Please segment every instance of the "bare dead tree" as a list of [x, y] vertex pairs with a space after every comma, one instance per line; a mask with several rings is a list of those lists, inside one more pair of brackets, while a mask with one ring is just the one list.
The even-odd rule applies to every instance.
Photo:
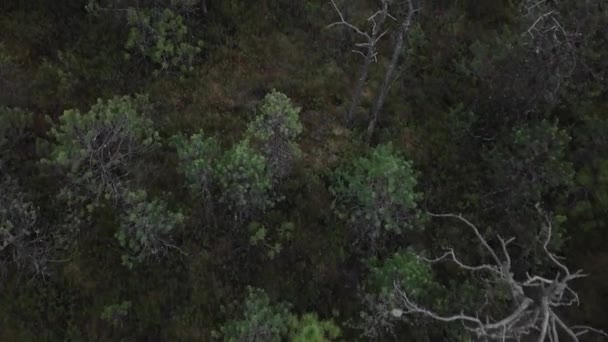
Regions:
[[[5, 275], [10, 269], [26, 272], [33, 279], [39, 277], [44, 280], [49, 273], [49, 263], [53, 262], [50, 258], [50, 246], [46, 232], [42, 228], [43, 224], [39, 218], [39, 211], [32, 203], [27, 200], [15, 181], [7, 175], [0, 175], [0, 206], [0, 275]], [[4, 171], [0, 167], [0, 174]]]
[[[371, 32], [364, 31], [352, 24], [346, 21], [342, 13], [336, 4], [334, 0], [331, 0], [332, 5], [340, 17], [340, 21], [335, 22], [327, 26], [327, 28], [333, 27], [338, 25], [342, 25], [352, 30], [360, 36], [364, 38], [364, 42], [355, 44], [357, 48], [352, 51], [364, 57], [359, 74], [359, 77], [355, 86], [352, 96], [350, 108], [346, 114], [346, 119], [347, 123], [351, 123], [356, 110], [360, 103], [364, 86], [368, 77], [370, 67], [373, 62], [377, 62], [377, 44], [389, 30], [382, 31], [382, 27], [387, 18], [392, 18], [388, 11], [388, 7], [390, 0], [381, 0], [381, 8], [366, 20], [372, 23]], [[358, 49], [363, 49], [363, 52]]]
[[493, 248], [477, 227], [461, 215], [447, 214], [429, 214], [434, 217], [454, 218], [465, 224], [475, 235], [482, 248], [490, 257], [491, 262], [474, 265], [466, 264], [459, 259], [452, 248], [447, 249], [446, 253], [435, 259], [420, 258], [422, 262], [434, 263], [446, 260], [454, 263], [463, 270], [471, 272], [483, 272], [491, 276], [496, 285], [505, 285], [509, 290], [512, 309], [501, 317], [496, 318], [480, 309], [475, 314], [466, 314], [462, 312], [449, 316], [440, 314], [430, 308], [425, 308], [413, 301], [409, 295], [401, 289], [400, 284], [395, 283], [395, 291], [403, 307], [392, 310], [393, 315], [399, 317], [403, 315], [420, 315], [435, 321], [447, 323], [452, 322], [461, 323], [465, 329], [482, 341], [497, 340], [519, 340], [524, 337], [536, 337], [539, 342], [548, 340], [554, 342], [559, 341], [560, 332], [574, 341], [579, 341], [579, 337], [590, 332], [594, 332], [608, 337], [603, 331], [586, 326], [567, 325], [557, 312], [560, 308], [579, 304], [579, 296], [570, 286], [571, 281], [587, 276], [580, 270], [573, 272], [563, 263], [561, 258], [549, 250], [553, 229], [549, 216], [539, 208], [537, 208], [544, 221], [543, 227], [537, 237], [546, 258], [552, 269], [543, 275], [526, 273], [525, 279], [516, 279], [512, 267], [509, 246], [515, 239], [504, 239], [498, 236], [499, 247]]
[[551, 32], [560, 32], [564, 34], [566, 33], [559, 20], [559, 12], [556, 5], [558, 5], [560, 1], [534, 0], [524, 0], [520, 5], [520, 10], [525, 18], [529, 19], [531, 23], [530, 25], [524, 34], [533, 37]]
[[413, 21], [414, 15], [417, 11], [414, 7], [413, 0], [406, 0], [407, 9], [402, 20], [395, 39], [391, 60], [385, 74], [384, 80], [376, 98], [372, 111], [370, 120], [367, 131], [367, 142], [370, 143], [372, 135], [378, 120], [379, 114], [382, 109], [386, 97], [395, 78], [395, 71], [402, 53], [404, 43]]
[[559, 8], [560, 0], [523, 0], [520, 5], [520, 10], [525, 26], [522, 36], [526, 39], [526, 44], [532, 49], [535, 56], [542, 61], [543, 67], [549, 69], [549, 81], [544, 95], [552, 102], [556, 101], [557, 94], [565, 80], [571, 77], [580, 61], [575, 48], [575, 41], [580, 38], [581, 34], [568, 31], [564, 26]]

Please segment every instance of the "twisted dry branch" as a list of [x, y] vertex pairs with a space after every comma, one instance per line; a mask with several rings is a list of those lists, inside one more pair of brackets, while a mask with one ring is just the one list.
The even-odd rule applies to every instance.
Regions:
[[[460, 261], [452, 248], [448, 248], [446, 253], [435, 259], [419, 257], [422, 262], [433, 263], [449, 260], [464, 270], [473, 272], [485, 271], [494, 275], [498, 282], [510, 287], [512, 309], [499, 319], [494, 319], [488, 315], [481, 317], [477, 314], [472, 315], [462, 312], [452, 315], [442, 315], [413, 301], [407, 293], [402, 290], [399, 283], [394, 283], [395, 291], [403, 307], [393, 310], [394, 315], [413, 314], [420, 315], [435, 321], [447, 323], [452, 322], [460, 322], [466, 330], [482, 340], [519, 340], [524, 337], [537, 337], [537, 341], [559, 341], [559, 330], [574, 341], [579, 341], [579, 337], [590, 332], [606, 336], [606, 332], [587, 326], [569, 326], [559, 316], [554, 308], [574, 305], [579, 303], [579, 296], [570, 286], [570, 281], [587, 276], [580, 270], [573, 272], [562, 262], [558, 256], [548, 249], [552, 238], [553, 228], [549, 215], [537, 206], [537, 209], [543, 220], [543, 225], [537, 240], [542, 246], [544, 255], [551, 265], [553, 276], [531, 275], [526, 273], [526, 279], [515, 279], [511, 266], [511, 259], [508, 246], [515, 238], [505, 240], [498, 235], [499, 248], [493, 248], [477, 227], [461, 215], [449, 214], [428, 214], [433, 217], [457, 219], [471, 229], [480, 244], [493, 261], [476, 265], [470, 265]], [[524, 291], [524, 288], [536, 288], [536, 291]], [[528, 295], [532, 292], [536, 293], [536, 296]]]

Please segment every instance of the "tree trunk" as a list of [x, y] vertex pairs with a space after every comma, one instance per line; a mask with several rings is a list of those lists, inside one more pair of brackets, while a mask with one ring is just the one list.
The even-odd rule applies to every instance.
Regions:
[[355, 87], [352, 97], [350, 109], [347, 113], [346, 121], [349, 125], [353, 119], [354, 113], [359, 105], [362, 96], [363, 88], [366, 82], [369, 71], [369, 68], [373, 59], [374, 49], [371, 45], [367, 50], [367, 54], [365, 55], [365, 59], [361, 68], [360, 75]]
[[[374, 25], [372, 30], [372, 34], [369, 38], [366, 54], [360, 71], [360, 75], [353, 92], [351, 105], [346, 118], [347, 124], [351, 124], [355, 112], [360, 103], [364, 86], [367, 80], [370, 65], [375, 59], [377, 41], [385, 34], [381, 32], [382, 26], [388, 15], [388, 7], [387, 2], [383, 2], [383, 9], [379, 12], [380, 16], [378, 21], [373, 20]], [[370, 17], [374, 19], [374, 16]]]
[[393, 76], [394, 72], [397, 67], [404, 43], [405, 39], [410, 27], [413, 15], [413, 6], [410, 0], [409, 5], [409, 12], [403, 22], [398, 32], [391, 60], [387, 70], [379, 93], [374, 104], [370, 121], [367, 131], [367, 143], [370, 144], [373, 133], [378, 120], [379, 115], [393, 80]]

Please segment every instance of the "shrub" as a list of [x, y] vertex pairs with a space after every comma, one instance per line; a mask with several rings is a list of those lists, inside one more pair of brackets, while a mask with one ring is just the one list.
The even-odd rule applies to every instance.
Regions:
[[170, 9], [161, 9], [157, 8], [147, 9], [141, 9], [129, 8], [127, 18], [130, 28], [128, 39], [126, 43], [126, 48], [148, 59], [160, 67], [162, 71], [176, 69], [182, 72], [192, 71], [194, 59], [201, 50], [202, 43], [199, 41], [197, 45], [193, 45], [189, 43], [188, 34], [188, 29], [184, 22], [184, 18]]
[[135, 265], [151, 259], [159, 259], [165, 256], [169, 249], [177, 247], [172, 243], [171, 234], [175, 228], [182, 224], [184, 220], [184, 216], [179, 212], [174, 212], [167, 209], [167, 205], [164, 201], [156, 199], [152, 200], [147, 200], [147, 195], [145, 191], [137, 191], [135, 192], [128, 192], [125, 198], [125, 211], [121, 218], [120, 229], [115, 235], [120, 245], [125, 249], [125, 253], [122, 258], [125, 266], [131, 268]]
[[339, 168], [334, 175], [335, 182], [331, 189], [336, 198], [335, 210], [340, 217], [348, 220], [355, 230], [356, 239], [360, 242], [373, 246], [387, 232], [400, 233], [407, 229], [411, 229], [413, 222], [419, 215], [416, 203], [422, 195], [414, 190], [417, 182], [411, 163], [399, 156], [390, 144], [377, 146], [366, 156], [355, 159], [353, 163]]
[[144, 98], [116, 97], [106, 101], [99, 100], [87, 113], [82, 114], [77, 110], [67, 110], [59, 119], [59, 123], [51, 130], [50, 135], [54, 142], [49, 158], [45, 162], [59, 168], [67, 176], [68, 184], [64, 192], [71, 196], [82, 197], [95, 200], [104, 195], [108, 198], [118, 199], [123, 191], [125, 179], [141, 156], [155, 146], [159, 138], [152, 126], [152, 121], [140, 112], [146, 102]]
[[281, 304], [271, 305], [270, 300], [264, 291], [259, 289], [248, 288], [248, 295], [245, 301], [243, 316], [242, 320], [235, 320], [227, 323], [220, 329], [225, 341], [257, 341], [280, 342], [287, 333], [289, 328], [289, 322], [293, 319], [293, 315], [290, 313], [287, 305], [282, 303]]
[[271, 188], [271, 180], [268, 172], [265, 158], [251, 148], [248, 141], [244, 140], [225, 153], [222, 158], [216, 169], [221, 195], [220, 201], [225, 204], [234, 212], [236, 220], [240, 222], [266, 210], [273, 205], [270, 192]]
[[111, 325], [115, 327], [122, 327], [128, 315], [129, 311], [131, 307], [131, 301], [125, 301], [121, 303], [109, 305], [105, 307], [101, 315], [102, 319], [107, 322]]
[[265, 157], [272, 175], [276, 179], [281, 179], [290, 172], [294, 160], [300, 156], [301, 152], [295, 140], [302, 131], [302, 126], [299, 121], [299, 116], [300, 108], [294, 107], [289, 98], [285, 95], [275, 90], [274, 90], [266, 96], [257, 116], [254, 121], [249, 124], [247, 132], [252, 141]]
[[290, 337], [289, 341], [316, 342], [327, 341], [336, 338], [340, 335], [340, 330], [332, 321], [320, 321], [315, 314], [305, 314], [301, 318], [291, 312], [287, 303], [272, 304], [264, 290], [247, 287], [248, 295], [245, 302], [242, 319], [229, 321], [221, 327], [221, 332], [225, 341], [283, 341]]
[[179, 160], [179, 170], [186, 178], [188, 186], [193, 193], [206, 199], [209, 199], [211, 189], [215, 184], [217, 175], [216, 170], [221, 151], [217, 140], [213, 138], [205, 138], [203, 131], [186, 138], [182, 136], [174, 137], [174, 143], [176, 147]]

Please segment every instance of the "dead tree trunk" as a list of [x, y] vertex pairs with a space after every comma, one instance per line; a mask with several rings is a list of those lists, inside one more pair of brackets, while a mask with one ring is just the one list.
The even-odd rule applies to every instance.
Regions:
[[377, 60], [377, 53], [376, 46], [378, 42], [388, 31], [381, 32], [381, 28], [387, 17], [391, 17], [388, 11], [388, 0], [381, 0], [382, 8], [366, 20], [372, 22], [372, 29], [371, 34], [363, 31], [357, 27], [347, 22], [344, 18], [341, 12], [333, 0], [332, 3], [341, 20], [328, 26], [331, 27], [338, 25], [343, 25], [351, 29], [366, 39], [367, 42], [355, 44], [360, 48], [365, 48], [365, 53], [358, 50], [353, 50], [353, 52], [363, 55], [364, 59], [356, 85], [352, 95], [351, 104], [345, 118], [347, 123], [351, 123], [355, 112], [361, 101], [364, 86], [368, 77], [370, 65]]
[[349, 125], [352, 121], [356, 110], [360, 103], [363, 91], [364, 86], [367, 80], [368, 75], [370, 66], [374, 59], [375, 53], [374, 48], [370, 46], [367, 50], [367, 53], [364, 58], [365, 58], [360, 71], [360, 75], [358, 79], [354, 90], [352, 95], [351, 104], [346, 116], [346, 121]]
[[374, 104], [372, 111], [370, 120], [367, 131], [367, 139], [368, 145], [371, 141], [371, 138], [378, 120], [379, 114], [384, 104], [384, 102], [394, 78], [394, 73], [397, 67], [402, 51], [405, 39], [409, 31], [413, 19], [414, 11], [412, 0], [408, 0], [408, 12], [401, 25], [397, 34], [393, 52], [390, 63], [386, 71], [383, 82]]
[[347, 114], [347, 123], [351, 123], [355, 112], [360, 103], [364, 86], [367, 80], [369, 72], [369, 68], [372, 62], [377, 60], [376, 57], [377, 54], [375, 45], [381, 36], [379, 38], [380, 32], [380, 28], [388, 15], [387, 2], [384, 0], [382, 10], [378, 12], [372, 17], [369, 19], [374, 20], [375, 15], [379, 15], [378, 23], [374, 21], [374, 24], [370, 41], [367, 45], [367, 52], [364, 58], [364, 61], [361, 68], [360, 75], [353, 93], [350, 108]]

